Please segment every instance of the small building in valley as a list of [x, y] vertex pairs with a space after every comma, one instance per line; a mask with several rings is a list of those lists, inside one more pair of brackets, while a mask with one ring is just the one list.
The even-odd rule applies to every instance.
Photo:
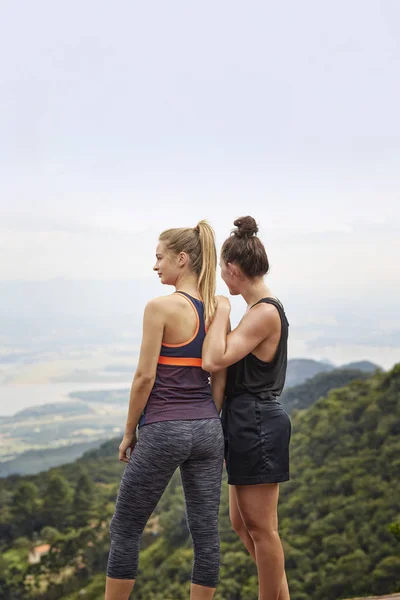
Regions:
[[31, 564], [36, 564], [40, 563], [42, 556], [47, 555], [50, 550], [50, 544], [43, 544], [33, 548], [29, 553], [28, 556], [28, 563]]

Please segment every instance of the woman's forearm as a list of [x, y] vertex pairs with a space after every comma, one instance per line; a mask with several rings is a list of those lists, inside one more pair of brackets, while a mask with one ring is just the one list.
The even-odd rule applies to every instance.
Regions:
[[227, 339], [227, 332], [229, 329], [229, 318], [230, 314], [228, 310], [224, 309], [217, 309], [215, 316], [209, 328], [203, 344], [202, 352], [203, 368], [210, 371], [215, 371], [226, 351]]
[[225, 398], [226, 379], [227, 375], [227, 371], [225, 368], [220, 371], [211, 374], [211, 387], [212, 395], [218, 414], [221, 412]]
[[154, 377], [149, 377], [136, 373], [131, 387], [129, 407], [125, 430], [125, 434], [131, 434], [135, 432], [142, 413], [146, 405], [154, 383]]

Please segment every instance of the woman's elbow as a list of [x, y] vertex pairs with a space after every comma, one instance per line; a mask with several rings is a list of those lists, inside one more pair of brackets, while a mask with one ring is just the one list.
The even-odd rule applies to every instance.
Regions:
[[135, 381], [137, 386], [145, 388], [149, 387], [152, 388], [154, 384], [155, 380], [155, 374], [153, 374], [137, 371], [135, 374]]
[[210, 373], [213, 373], [221, 369], [222, 368], [215, 363], [203, 359], [202, 362], [202, 369]]

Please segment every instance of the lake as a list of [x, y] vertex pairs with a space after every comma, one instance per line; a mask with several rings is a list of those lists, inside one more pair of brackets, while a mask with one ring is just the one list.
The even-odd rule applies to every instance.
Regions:
[[[131, 380], [123, 382], [101, 383], [97, 382], [93, 383], [63, 383], [41, 384], [0, 384], [0, 417], [5, 416], [10, 416], [24, 409], [34, 406], [51, 403], [71, 401], [77, 401], [69, 398], [69, 393], [77, 391], [106, 390], [130, 388], [131, 384]], [[128, 407], [129, 396], [127, 393], [127, 405]]]

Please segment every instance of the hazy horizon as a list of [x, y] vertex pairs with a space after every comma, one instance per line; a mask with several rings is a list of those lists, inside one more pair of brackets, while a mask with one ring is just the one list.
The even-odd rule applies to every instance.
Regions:
[[[171, 292], [173, 288], [161, 286], [156, 276], [135, 281], [76, 281], [65, 279], [56, 279], [45, 282], [0, 282], [0, 294], [3, 300], [0, 315], [2, 342], [0, 356], [8, 356], [11, 361], [13, 353], [26, 355], [26, 361], [46, 362], [50, 352], [58, 357], [51, 370], [52, 375], [58, 363], [65, 369], [67, 360], [74, 361], [74, 368], [98, 368], [98, 362], [85, 362], [85, 351], [96, 352], [103, 362], [118, 361], [118, 353], [128, 362], [135, 365], [141, 334], [143, 309], [147, 300], [153, 296]], [[307, 290], [298, 289], [292, 293], [283, 291], [277, 294], [284, 303], [290, 324], [289, 358], [328, 359], [337, 365], [358, 360], [370, 360], [386, 368], [392, 367], [398, 360], [400, 353], [398, 308], [393, 298], [386, 301], [385, 313], [377, 317], [374, 311], [376, 295], [353, 297], [332, 295], [327, 291], [312, 294]], [[240, 297], [231, 297], [233, 325], [237, 323], [246, 306]], [[17, 372], [21, 376], [19, 364]], [[222, 292], [227, 293], [220, 284]]]

